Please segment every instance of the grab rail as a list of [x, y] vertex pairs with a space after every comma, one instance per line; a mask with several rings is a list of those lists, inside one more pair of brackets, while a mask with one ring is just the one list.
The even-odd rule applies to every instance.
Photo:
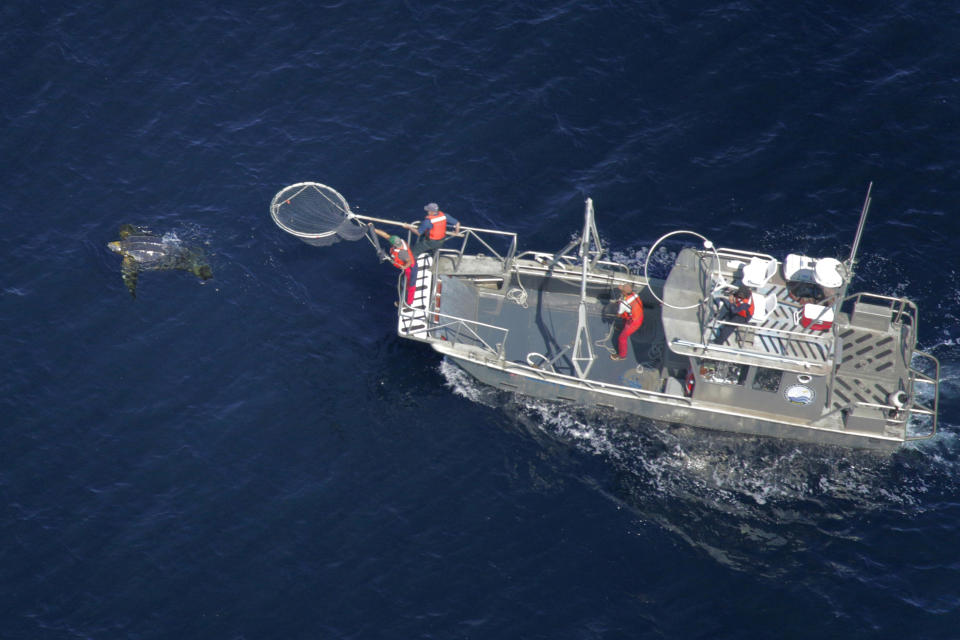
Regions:
[[756, 350], [737, 349], [716, 344], [699, 343], [679, 338], [673, 338], [672, 344], [699, 350], [703, 353], [707, 353], [714, 352], [735, 355], [747, 356], [772, 362], [781, 364], [801, 366], [808, 370], [814, 366], [822, 366], [823, 363], [815, 362], [808, 360], [803, 360], [780, 355], [771, 355], [767, 353]]
[[[509, 329], [477, 321], [442, 313], [431, 309], [426, 314], [432, 318], [424, 332], [429, 334], [456, 326], [456, 330], [452, 335], [448, 334], [439, 338], [454, 344], [460, 344], [461, 329], [467, 331], [469, 336], [476, 341], [472, 343], [462, 342], [471, 346], [477, 346], [476, 342], [480, 343], [483, 349], [499, 359], [503, 359], [506, 342], [509, 333]], [[473, 327], [488, 329], [502, 333], [503, 337], [496, 347], [491, 346]], [[441, 318], [447, 321], [437, 323]]]
[[776, 260], [773, 256], [760, 252], [750, 251], [721, 247], [717, 249], [717, 254], [722, 258], [727, 258], [738, 259], [756, 257], [769, 260]]
[[[813, 351], [814, 347], [822, 349], [823, 360], [814, 358], [810, 361], [819, 365], [829, 361], [835, 357], [836, 338], [832, 332], [825, 332], [813, 333], [808, 330], [797, 330], [793, 327], [786, 328], [749, 322], [741, 323], [724, 320], [720, 320], [715, 312], [703, 325], [701, 340], [705, 343], [708, 335], [712, 334], [718, 327], [723, 325], [734, 326], [739, 332], [740, 330], [779, 341], [785, 352], [789, 345], [796, 351], [804, 351], [801, 345], [806, 345], [807, 350]], [[749, 348], [739, 348], [740, 353], [752, 355], [769, 354], [767, 349]], [[787, 357], [786, 362], [807, 362]], [[776, 356], [783, 356], [783, 353], [777, 353]]]
[[831, 342], [824, 333], [816, 334], [771, 326], [767, 327], [761, 324], [740, 323], [721, 320], [714, 318], [713, 323], [716, 325], [733, 325], [739, 328], [748, 329], [758, 333], [763, 332], [763, 335], [767, 335], [771, 337], [777, 337], [786, 336], [789, 341], [790, 336], [796, 336], [795, 340], [799, 342], [805, 342], [815, 344], [820, 344], [829, 349]]
[[862, 300], [869, 303], [873, 301], [886, 302], [888, 308], [891, 312], [891, 323], [897, 323], [906, 318], [913, 332], [914, 339], [913, 343], [915, 347], [915, 338], [917, 334], [918, 313], [918, 309], [915, 303], [908, 299], [903, 297], [897, 297], [866, 292], [858, 292], [847, 297], [841, 302], [841, 307], [853, 303], [854, 306]]
[[[515, 255], [517, 244], [517, 234], [513, 232], [506, 232], [497, 230], [468, 227], [461, 227], [461, 235], [463, 239], [459, 249], [450, 249], [444, 248], [440, 249], [441, 253], [455, 256], [453, 260], [455, 270], [459, 268], [471, 239], [473, 239], [494, 255], [503, 265], [503, 272], [508, 271]], [[502, 238], [509, 238], [510, 242], [505, 255], [501, 255], [483, 236], [498, 236]]]
[[915, 401], [911, 404], [910, 411], [919, 413], [932, 415], [932, 428], [929, 434], [921, 436], [907, 436], [905, 433], [905, 440], [920, 440], [932, 438], [937, 433], [938, 421], [940, 366], [938, 359], [932, 355], [921, 351], [914, 351], [913, 354], [920, 357], [929, 359], [933, 364], [935, 371], [933, 378], [911, 366], [910, 370], [913, 375], [913, 381], [914, 385], [918, 382], [925, 384], [932, 384], [934, 389], [933, 404], [932, 408], [928, 408], [921, 405], [919, 411], [915, 408]]
[[[563, 255], [557, 258], [556, 254], [552, 254], [547, 252], [531, 251], [525, 251], [517, 256], [517, 260], [526, 259], [530, 259], [543, 265], [546, 270], [546, 265], [557, 259], [554, 269], [558, 266], [564, 271], [571, 269], [576, 269], [576, 273], [572, 273], [579, 279], [580, 277], [581, 263], [578, 257]], [[606, 260], [597, 260], [594, 264], [613, 270], [622, 270], [625, 274], [630, 275], [629, 267], [620, 263]]]

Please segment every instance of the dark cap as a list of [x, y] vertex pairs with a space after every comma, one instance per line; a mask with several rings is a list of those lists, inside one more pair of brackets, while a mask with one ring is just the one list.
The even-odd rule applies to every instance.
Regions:
[[430, 203], [426, 205], [425, 204], [424, 210], [428, 212], [436, 212], [440, 209], [439, 208], [437, 203]]

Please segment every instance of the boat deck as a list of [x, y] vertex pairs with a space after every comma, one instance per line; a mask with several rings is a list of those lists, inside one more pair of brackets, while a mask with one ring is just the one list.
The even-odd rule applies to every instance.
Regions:
[[832, 407], [838, 409], [855, 402], [862, 402], [886, 405], [891, 392], [903, 389], [909, 375], [908, 367], [899, 348], [897, 335], [890, 331], [876, 331], [847, 325], [839, 329], [843, 347], [840, 364], [837, 370]]
[[[568, 375], [576, 375], [571, 356], [571, 341], [577, 330], [579, 297], [573, 294], [532, 292], [527, 299], [527, 308], [498, 295], [482, 293], [479, 300], [477, 318], [480, 322], [508, 327], [510, 331], [505, 346], [505, 358], [510, 361], [538, 366], [544, 361], [554, 360], [552, 367], [556, 372]], [[616, 351], [617, 326], [604, 313], [604, 303], [593, 301], [587, 304], [587, 322], [589, 338], [595, 357], [588, 375], [590, 380], [637, 387], [645, 370], [647, 379], [644, 388], [660, 391], [664, 351], [664, 338], [659, 310], [655, 308], [645, 308], [644, 324], [631, 337], [627, 359], [616, 362], [609, 357]], [[558, 343], [555, 336], [564, 336], [565, 342]]]
[[[566, 375], [576, 376], [572, 355], [572, 342], [578, 325], [579, 291], [541, 291], [527, 282], [522, 296], [519, 289], [468, 286], [458, 277], [435, 275], [429, 256], [423, 254], [420, 258], [416, 298], [412, 307], [404, 306], [400, 308], [398, 330], [402, 336], [424, 339], [438, 339], [485, 349], [493, 355], [502, 345], [505, 360], [540, 367]], [[648, 299], [643, 326], [631, 336], [629, 352], [625, 361], [614, 361], [609, 356], [616, 352], [617, 325], [608, 309], [609, 299], [590, 297], [586, 307], [589, 341], [595, 356], [588, 374], [589, 380], [660, 391], [672, 369], [685, 370], [688, 361], [666, 350], [660, 310]], [[431, 286], [440, 288], [439, 307], [428, 305]]]
[[800, 324], [799, 317], [803, 304], [791, 297], [787, 284], [781, 280], [780, 282], [772, 281], [755, 291], [762, 296], [775, 296], [777, 305], [769, 316], [760, 321], [754, 321], [736, 331], [724, 344], [744, 351], [784, 357], [823, 364], [830, 360], [832, 352], [832, 338], [828, 332], [808, 329]]

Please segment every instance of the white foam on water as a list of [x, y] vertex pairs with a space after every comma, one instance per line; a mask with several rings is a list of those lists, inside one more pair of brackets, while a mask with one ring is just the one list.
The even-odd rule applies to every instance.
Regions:
[[486, 406], [496, 406], [494, 399], [495, 389], [479, 383], [463, 370], [445, 359], [440, 362], [440, 373], [444, 378], [448, 387], [457, 395]]
[[[634, 250], [615, 250], [610, 253], [610, 259], [626, 266], [634, 273], [642, 274], [651, 248], [644, 246]], [[678, 252], [670, 250], [666, 245], [660, 244], [649, 259], [649, 276], [653, 278], [665, 278], [669, 270], [673, 266]]]
[[[604, 457], [626, 470], [645, 476], [660, 490], [673, 496], [721, 494], [725, 499], [737, 494], [755, 504], [820, 497], [827, 492], [844, 499], [859, 502], [862, 508], [877, 508], [886, 505], [915, 505], [924, 490], [924, 475], [918, 475], [915, 482], [890, 486], [883, 472], [892, 466], [894, 457], [872, 452], [801, 444], [790, 441], [723, 433], [691, 427], [664, 424], [624, 414], [583, 409], [570, 405], [514, 395], [512, 406], [503, 408], [533, 417], [539, 428], [584, 452]], [[931, 474], [960, 472], [960, 437], [955, 426], [941, 422], [941, 432], [934, 441], [905, 447], [920, 454]], [[444, 360], [439, 368], [449, 387], [458, 395], [487, 406], [503, 406], [497, 397], [503, 393], [480, 383], [454, 365]], [[953, 390], [960, 381], [960, 366], [945, 367], [944, 384]]]
[[940, 376], [940, 393], [941, 401], [960, 398], [960, 363], [948, 362], [941, 363]]
[[[941, 433], [933, 440], [907, 445], [892, 455], [718, 432], [657, 422], [604, 410], [592, 410], [501, 392], [480, 383], [446, 360], [439, 369], [453, 391], [466, 399], [503, 410], [522, 430], [604, 461], [610, 476], [591, 480], [603, 495], [634, 511], [641, 522], [654, 522], [734, 569], [766, 571], [773, 575], [799, 567], [800, 560], [783, 561], [783, 549], [804, 550], [802, 531], [813, 527], [830, 537], [845, 538], [849, 535], [847, 522], [889, 512], [913, 516], [935, 508], [938, 495], [954, 495], [960, 488], [960, 425], [941, 422]], [[960, 367], [952, 365], [946, 370], [953, 379], [960, 378]]]
[[176, 245], [181, 243], [180, 239], [175, 231], [167, 231], [162, 237], [162, 242], [165, 244]]

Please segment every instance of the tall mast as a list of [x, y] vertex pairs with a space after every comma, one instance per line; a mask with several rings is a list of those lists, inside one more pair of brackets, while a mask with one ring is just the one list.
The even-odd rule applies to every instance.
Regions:
[[[586, 292], [588, 275], [592, 266], [599, 260], [602, 254], [602, 248], [594, 219], [594, 213], [592, 199], [587, 198], [585, 208], [585, 219], [583, 231], [580, 240], [581, 276], [580, 299], [578, 309], [578, 321], [572, 356], [572, 361], [576, 370], [578, 377], [585, 378], [594, 362], [595, 357], [587, 323], [586, 308]], [[591, 244], [595, 245], [595, 255], [591, 261]]]

